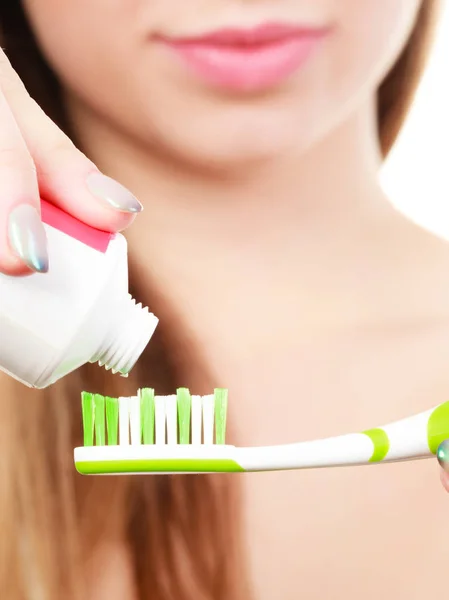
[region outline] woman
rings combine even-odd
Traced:
[[[446,352],[449,338],[448,247],[395,212],[381,192],[376,175],[402,124],[421,73],[437,12],[434,0],[360,0],[205,1],[8,0],[0,8],[5,56],[0,67],[0,269],[16,277],[34,270],[46,271],[49,261],[38,215],[39,193],[93,226],[122,231],[142,211],[128,231],[133,292],[161,318],[159,331],[127,384],[96,367],[80,371],[44,392],[30,391],[2,376],[0,596],[9,600],[78,598],[138,600],[293,599],[420,598],[443,591],[446,585],[447,505],[435,484],[435,465],[427,461],[379,468],[247,476],[86,480],[73,475],[72,450],[80,436],[79,392],[87,387],[115,395],[150,384],[163,394],[182,384],[201,394],[218,384],[230,388],[232,436],[240,444],[279,443],[349,431],[423,410],[448,397]]]

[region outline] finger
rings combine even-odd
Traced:
[[[35,101],[30,97],[21,81],[3,54],[3,58],[0,62],[0,83],[26,144],[35,164],[40,192],[42,196],[91,226],[108,231],[121,230],[128,226],[142,209],[141,205],[131,192],[117,182],[99,172],[97,168],[45,114]]]
[[[0,93],[0,250],[0,272],[13,275],[22,275],[33,271],[45,272],[48,268],[48,261],[45,231],[40,219],[40,201],[37,180],[33,162],[10,108],[4,96]]]
[[[439,446],[436,453],[437,458],[439,463],[441,467],[440,475],[441,481],[445,489],[449,492],[449,440],[444,440]]]
[[[441,482],[446,491],[449,492],[449,473],[441,469],[441,473],[440,478],[441,478]]]

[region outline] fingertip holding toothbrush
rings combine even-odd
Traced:
[[[441,442],[437,449],[436,455],[439,463],[443,470],[449,473],[449,438]]]
[[[175,395],[157,396],[152,388],[141,389],[134,397],[110,398],[84,392],[82,398],[84,446],[74,449],[75,468],[83,475],[99,475],[245,472],[304,469],[388,463],[429,458],[436,455],[441,464],[447,464],[449,454],[449,401],[429,410],[386,425],[361,432],[328,438],[282,445],[258,447],[239,447],[226,444],[226,416],[228,401],[228,390],[216,388],[213,394],[203,396],[191,395],[188,389],[180,387]]]

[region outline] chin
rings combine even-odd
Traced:
[[[305,127],[298,123],[298,118],[279,113],[269,118],[259,118],[254,114],[249,118],[229,118],[223,118],[223,114],[207,120],[204,115],[201,119],[192,119],[188,122],[184,121],[177,128],[172,121],[170,128],[166,127],[158,141],[165,154],[171,155],[174,160],[178,160],[193,166],[221,170],[232,171],[247,169],[252,166],[263,165],[276,160],[280,157],[292,152],[296,154],[307,150],[308,135]]]
[[[276,144],[271,141],[264,144],[254,144],[250,137],[243,137],[230,140],[221,138],[219,144],[210,139],[201,141],[197,140],[195,144],[186,146],[178,149],[180,151],[178,155],[191,164],[199,167],[203,166],[219,170],[229,170],[238,171],[249,168],[252,166],[263,165],[273,161],[284,154],[288,148],[288,144],[280,142]]]

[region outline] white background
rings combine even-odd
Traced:
[[[403,131],[382,172],[382,182],[384,189],[395,206],[415,221],[439,235],[449,239],[449,2],[445,0],[443,14],[439,25],[437,37],[426,72],[421,84],[411,112]]]

